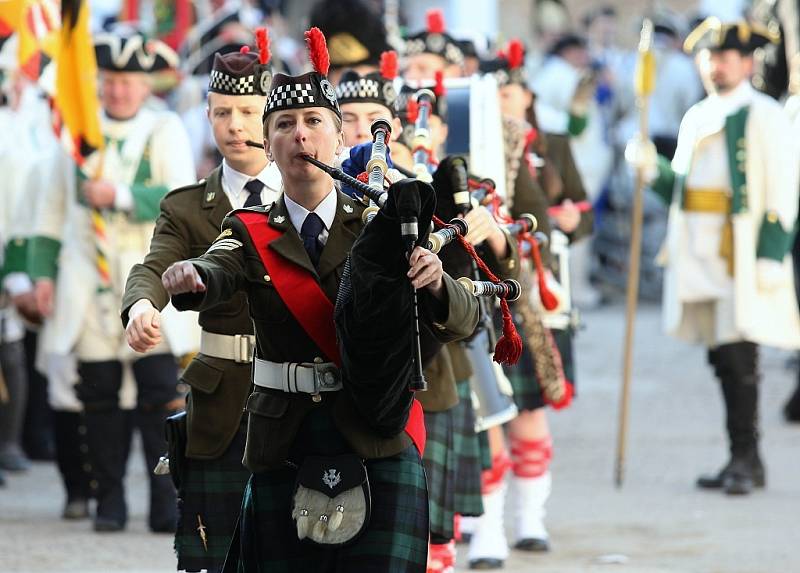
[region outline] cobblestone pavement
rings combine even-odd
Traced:
[[[626,479],[621,491],[612,484],[624,314],[620,305],[586,313],[577,341],[580,397],[571,409],[550,414],[555,442],[554,483],[547,521],[554,551],[544,556],[528,556],[513,551],[505,571],[555,573],[623,571],[633,573],[791,573],[800,571],[800,555],[797,550],[800,497],[800,427],[784,424],[779,410],[794,385],[794,375],[785,368],[789,354],[772,350],[763,351],[763,449],[768,471],[768,490],[735,500],[693,489],[696,473],[716,469],[726,460],[719,390],[705,364],[704,350],[674,342],[661,334],[659,307],[643,307],[638,322]],[[29,474],[10,477],[8,486],[0,491],[0,573],[80,572],[85,573],[150,573],[175,571],[171,536],[149,534],[145,520],[145,470],[138,450],[129,470],[128,489],[132,518],[125,534],[92,534],[89,522],[63,522],[58,517],[63,502],[55,466],[38,462]],[[459,570],[465,570],[462,547]]]

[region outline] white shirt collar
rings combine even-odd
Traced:
[[[266,166],[254,177],[240,172],[231,167],[224,158],[222,164],[222,177],[230,192],[237,199],[243,190],[246,183],[252,179],[257,179],[263,183],[267,189],[277,192],[279,192],[282,186],[280,173],[274,163],[270,163]]]
[[[330,230],[332,224],[335,216],[337,204],[337,192],[333,186],[328,194],[313,211],[320,217],[325,226],[326,230]],[[299,234],[306,217],[311,212],[294,201],[290,197],[284,193],[284,198],[290,220]]]

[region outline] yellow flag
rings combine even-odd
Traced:
[[[635,74],[635,91],[638,97],[647,97],[653,92],[655,85],[656,65],[652,47],[653,26],[651,20],[645,18],[640,37],[640,42],[638,48],[638,56]]]
[[[89,24],[89,10],[87,2],[79,0],[62,0],[62,22],[56,59],[56,81],[54,99],[54,106],[61,132],[61,138],[79,164],[90,154],[104,145],[100,124],[100,105],[97,93],[97,64]]]
[[[17,57],[19,69],[30,79],[37,80],[46,64],[54,55],[60,23],[59,4],[58,0],[0,0],[0,38],[7,37],[14,33],[18,39]]]

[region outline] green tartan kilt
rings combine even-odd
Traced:
[[[424,573],[426,568],[428,539],[428,505],[425,469],[414,445],[395,456],[365,460],[370,485],[372,505],[370,521],[364,533],[352,543],[342,547],[325,547],[306,540],[298,540],[295,522],[291,517],[297,469],[293,467],[253,474],[246,487],[239,523],[239,546],[231,549],[228,559],[235,562],[238,548],[238,573],[332,573],[341,572],[388,573]],[[311,413],[299,431],[291,457],[292,461],[299,464],[305,456],[314,454],[335,455],[352,451],[332,421],[327,409],[322,408]]]
[[[456,482],[455,486],[454,507],[455,512],[464,516],[480,516],[483,512],[483,507],[481,493],[481,472],[483,468],[483,449],[488,453],[488,442],[484,448],[481,443],[481,436],[475,432],[475,415],[473,407],[469,382],[465,380],[457,383],[457,389],[459,397],[459,403],[452,409],[454,422],[453,445],[456,465],[455,474]]]
[[[504,365],[503,369],[512,386],[516,405],[522,411],[532,411],[546,406],[536,375],[535,365],[531,353],[527,344],[523,344],[522,356],[517,364],[512,366]],[[573,354],[573,335],[572,330],[551,329],[550,330],[560,354],[566,379],[575,386],[575,368]]]
[[[423,458],[427,478],[428,488],[431,535],[451,539],[454,533],[455,496],[456,482],[456,454],[454,448],[454,407],[443,412],[425,412],[425,423],[427,434],[425,450]]]
[[[178,502],[178,521],[175,539],[175,548],[178,559],[178,570],[190,572],[206,571],[213,573],[221,571],[240,511],[244,492],[250,473],[242,464],[246,432],[243,424],[224,454],[215,460],[186,459],[186,466]],[[199,530],[199,515],[207,537],[207,550],[203,545]]]

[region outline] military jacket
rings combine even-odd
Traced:
[[[256,333],[256,356],[267,361],[305,363],[330,360],[300,325],[278,293],[243,223],[234,215],[225,219],[220,239],[202,256],[191,260],[200,274],[206,287],[205,293],[189,293],[173,296],[173,305],[182,310],[206,310],[240,292],[246,292]],[[246,458],[252,471],[282,467],[305,419],[316,410],[328,408],[337,427],[357,454],[365,458],[379,458],[393,455],[407,448],[412,442],[404,432],[389,438],[379,437],[356,409],[351,398],[344,391],[323,393],[321,401],[316,402],[307,394],[296,394],[256,387],[247,404],[249,415]],[[304,269],[316,277],[323,292],[331,302],[335,301],[349,251],[361,231],[363,205],[338,191],[336,213],[316,270],[312,265],[301,239],[291,222],[283,197],[272,205],[249,209],[268,217],[269,226],[284,233],[269,244],[270,248],[287,261]],[[449,276],[444,276],[445,301],[437,301],[424,290],[419,292],[421,320],[431,325],[439,340],[445,342],[468,336],[477,322],[477,302]]]
[[[221,186],[221,165],[206,178],[195,184],[174,190],[161,201],[160,212],[148,253],[143,262],[134,266],[128,277],[122,304],[122,321],[126,326],[130,309],[139,299],[148,299],[156,309],[162,310],[169,303],[169,297],[161,282],[161,274],[174,262],[202,255],[218,236],[224,217],[232,208]],[[187,403],[187,423],[188,427],[187,456],[196,459],[213,459],[221,455],[231,442],[239,426],[250,388],[250,364],[197,354],[180,377],[191,389]],[[244,293],[237,293],[219,304],[200,313],[199,322],[205,331],[223,335],[253,334],[253,327],[247,309],[247,301]]]

